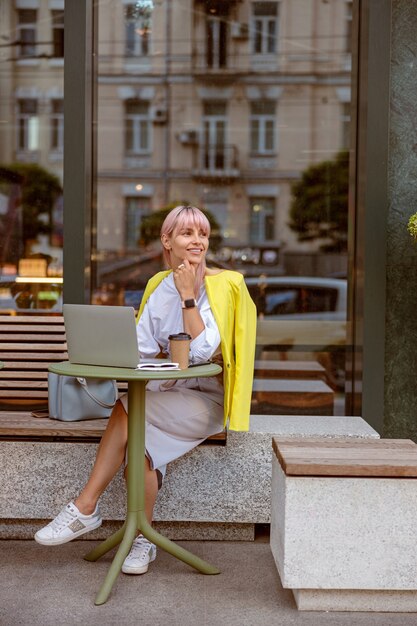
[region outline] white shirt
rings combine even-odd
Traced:
[[[181,299],[174,282],[173,273],[170,273],[158,286],[150,296],[145,306],[137,326],[138,345],[141,358],[153,358],[160,354],[161,350],[169,359],[169,335],[184,332]],[[211,359],[220,346],[220,334],[211,309],[204,286],[202,286],[197,301],[197,305],[205,326],[204,330],[190,342],[190,363],[204,362]],[[199,379],[189,379],[177,381],[175,386],[185,386],[189,388],[199,388],[203,390],[223,391],[219,382],[214,378],[201,378]],[[150,381],[146,389],[157,390],[163,387],[163,381]]]

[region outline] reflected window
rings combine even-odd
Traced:
[[[150,152],[151,146],[151,130],[150,103],[145,101],[141,101],[134,99],[126,100],[125,107],[125,144],[127,154],[145,154]]]
[[[17,146],[19,150],[26,151],[34,151],[39,149],[39,128],[38,105],[38,101],[35,99],[18,99],[18,133]]]
[[[225,20],[215,17],[208,17],[207,22],[207,42],[206,59],[208,68],[213,69],[225,68],[227,65],[227,41],[228,25]]]
[[[353,9],[352,0],[347,0],[346,5],[346,41],[345,46],[346,52],[351,53],[352,49],[352,13]]]
[[[275,198],[259,197],[250,199],[251,210],[250,223],[250,242],[253,243],[271,240],[275,239],[275,206],[276,202]]]
[[[342,104],[342,114],[341,118],[342,126],[342,144],[341,148],[348,150],[350,146],[350,133],[351,111],[351,102],[347,102]]]
[[[32,9],[21,9],[17,11],[17,38],[19,43],[18,52],[19,57],[26,58],[36,56],[36,27],[37,11]]]
[[[55,58],[64,58],[64,11],[60,10],[53,10],[52,13],[52,46],[53,44],[52,56]]]
[[[252,50],[254,54],[275,54],[277,47],[276,45],[278,29],[278,2],[253,2],[253,8],[252,31]]]
[[[203,135],[204,139],[203,148],[203,168],[211,170],[221,170],[225,168],[226,162],[225,144],[227,119],[226,116],[226,103],[222,102],[204,102]]]
[[[270,154],[275,152],[275,111],[276,107],[275,102],[270,101],[251,102],[250,127],[250,147],[252,153],[263,154]]]
[[[145,56],[150,55],[152,23],[152,16],[153,2],[146,0],[142,0],[125,6],[125,52],[126,56]]]
[[[127,250],[136,250],[139,248],[140,226],[143,217],[150,214],[151,210],[151,198],[147,197],[125,197],[126,214],[126,218],[125,222],[126,226],[125,237],[125,246]]]
[[[50,127],[51,131],[51,140],[50,144],[51,150],[59,152],[63,152],[64,124],[63,99],[53,99],[51,102],[51,123]]]

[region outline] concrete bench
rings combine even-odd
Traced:
[[[254,380],[253,385],[253,400],[255,412],[272,412],[280,414],[333,415],[334,409],[334,392],[327,384],[320,380],[282,379],[263,379],[259,378]]]
[[[202,445],[169,465],[166,478],[155,508],[156,525],[168,536],[178,539],[197,539],[254,540],[257,525],[270,524],[271,498],[271,441],[273,436],[298,437],[327,437],[379,438],[379,434],[360,417],[310,416],[252,415],[250,430],[246,432],[229,431],[225,445]],[[69,445],[61,440],[44,442],[43,441],[0,441],[0,534],[5,538],[30,538],[43,523],[55,515],[63,503],[74,497],[87,478],[96,453],[97,443],[74,441]],[[105,538],[124,516],[126,497],[121,471],[103,495],[100,505],[105,524],[98,530],[86,535],[86,539]]]
[[[409,440],[301,439],[273,438],[271,537],[271,549],[284,587],[292,589],[299,610],[342,611],[417,611],[417,445]]]

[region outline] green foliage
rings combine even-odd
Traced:
[[[37,235],[43,233],[48,234],[51,229],[50,218],[48,224],[39,219],[40,214],[47,214],[50,216],[56,200],[62,192],[62,187],[59,178],[42,167],[35,164],[24,164],[18,163],[7,166],[7,169],[20,175],[23,179],[21,185],[22,193],[21,200],[23,212],[23,241],[35,239]]]
[[[146,245],[156,240],[159,240],[161,227],[163,222],[170,211],[180,204],[189,204],[185,202],[182,203],[174,202],[163,208],[144,217],[142,220],[140,228],[140,237],[139,244]],[[214,216],[208,211],[204,209],[201,209],[208,219],[211,227],[210,243],[210,247],[212,250],[216,250],[221,241],[220,227]]]
[[[322,252],[346,251],[347,247],[348,212],[348,197],[349,155],[347,151],[341,151],[333,160],[325,161],[307,168],[302,174],[301,179],[292,186],[292,201],[290,209],[290,228],[298,233],[298,241],[310,241],[318,239],[324,239],[328,241],[321,246]]]
[[[417,241],[417,213],[415,213],[409,218],[408,225],[407,227],[408,231],[413,238],[413,239]]]

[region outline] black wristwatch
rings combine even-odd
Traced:
[[[193,308],[197,306],[197,303],[195,299],[187,299],[181,302],[183,310],[184,309]]]

